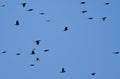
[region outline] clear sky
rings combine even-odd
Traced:
[[[120,16],[120,0],[0,0],[0,57],[0,79],[120,79],[120,54],[113,54],[113,52],[120,51],[120,41],[119,43],[120,38],[119,33],[120,35],[120,24],[119,20]],[[30,54],[33,48],[37,48],[35,49],[36,54],[32,56]],[[40,45],[35,44],[34,40],[41,40]],[[27,4],[23,9],[21,3],[27,2]],[[60,73],[63,66],[66,72],[64,73]],[[19,20],[20,25],[16,26],[16,20]],[[36,56],[40,58],[40,62],[35,60]],[[90,74],[94,71],[97,75],[93,76]],[[108,18],[104,21],[100,18],[105,17],[104,16]],[[43,49],[49,49],[49,52],[44,52]],[[68,31],[64,31],[64,27],[68,27]],[[86,13],[82,13],[83,9],[88,11]],[[31,8],[35,10],[32,11],[26,11]],[[84,4],[79,4],[83,1],[87,2]],[[109,5],[105,5],[106,1],[110,3]],[[40,15],[41,11],[45,13],[44,15]],[[93,20],[88,19],[89,17],[93,17]],[[31,67],[30,64],[35,64],[35,66]],[[16,53],[21,53],[21,55],[16,55]],[[6,51],[6,54],[1,52]],[[6,5],[3,8],[2,5]],[[48,19],[51,22],[47,22]]]

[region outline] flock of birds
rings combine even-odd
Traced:
[[[64,67],[62,67],[60,73],[65,73],[66,72]],[[37,40],[35,41],[36,45],[39,45],[41,41],[42,40]],[[36,53],[35,52],[35,48],[31,51],[31,55],[35,55]],[[27,3],[21,3],[21,4],[23,8],[26,7]],[[19,19],[18,21],[17,19],[15,25],[18,26],[20,25]],[[108,18],[105,16],[101,18],[103,21],[104,21]],[[87,3],[85,2],[80,2],[81,5],[85,5]],[[65,31],[69,30],[67,26],[65,28],[64,26],[64,31]],[[82,13],[87,13],[88,11],[87,10],[83,10]],[[27,11],[33,11],[35,9],[30,8],[32,9],[28,9]],[[113,54],[119,54],[120,52],[116,51],[117,52],[113,52]],[[37,56],[36,61],[40,61],[40,58],[38,57]],[[92,72],[91,75],[93,76],[97,73],[94,72]],[[44,52],[48,52],[49,50],[50,49],[45,49]],[[43,15],[46,13],[42,12],[38,14]],[[111,3],[108,2],[106,3],[105,4],[105,5],[109,5]],[[7,5],[4,4],[2,5],[1,6],[1,7],[5,7]],[[87,18],[91,20],[94,18],[92,17]],[[2,51],[2,53],[7,53],[7,51]],[[16,55],[21,55],[21,53],[16,53]],[[30,64],[30,66],[35,66],[35,64]],[[50,20],[47,21],[50,22]]]

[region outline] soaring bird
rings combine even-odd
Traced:
[[[87,11],[88,10],[83,10],[82,13],[86,13]]]
[[[4,51],[1,53],[6,53],[8,51]]]
[[[40,45],[39,44],[41,40],[37,40],[35,41],[36,45]]]
[[[1,7],[5,7],[7,5],[4,4],[2,5],[1,6]]]
[[[85,4],[87,2],[81,2],[81,4]]]
[[[67,31],[68,29],[68,27],[66,27],[65,26],[64,31]]]
[[[16,53],[16,55],[22,55],[20,53]]]
[[[18,20],[16,20],[16,25],[15,23],[16,27],[18,25],[20,25],[20,24]]]
[[[113,52],[113,54],[119,54],[120,52],[116,51],[117,52]]]
[[[106,2],[105,5],[109,5],[111,3]]]
[[[103,17],[101,18],[104,22],[105,21],[107,17]]]
[[[33,11],[33,9],[29,9],[26,11]]]
[[[31,55],[34,55],[35,53],[35,49],[36,48],[32,49]]]
[[[92,75],[93,76],[97,73],[94,72],[90,74]]]
[[[90,20],[94,18],[92,17],[87,18],[90,19]]]
[[[46,14],[42,12],[38,14],[42,15]]]
[[[62,69],[60,73],[62,73],[66,72],[63,66]]]
[[[21,3],[22,6],[25,7],[27,3]]]
[[[35,66],[35,64],[30,64],[30,66]]]
[[[41,60],[37,57],[36,60],[37,61]]]
[[[48,52],[49,50],[50,49],[45,49],[44,52]]]

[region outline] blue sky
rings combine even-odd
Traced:
[[[120,16],[119,17],[120,12],[118,8],[120,7],[119,0],[114,1],[112,0],[69,0],[36,0],[0,0],[0,6],[4,4],[7,6],[3,7],[0,7],[0,52],[7,51],[6,53],[0,53],[0,75],[1,73],[0,79],[57,79],[120,79],[120,72],[119,68],[120,66],[119,59],[120,61],[120,56],[112,53],[116,51],[120,51],[120,44],[119,40],[120,40],[119,34],[120,24],[119,20]],[[33,48],[37,48],[35,49],[36,54],[32,57],[30,54]],[[41,40],[40,45],[36,45],[34,41],[39,39]],[[20,4],[24,2],[28,3],[24,9]],[[64,66],[66,73],[59,73]],[[20,24],[19,26],[15,26],[16,20],[19,20]],[[105,16],[108,18],[104,21],[102,21],[101,18]],[[64,31],[64,27],[68,26],[69,31]],[[40,62],[35,60],[36,56],[40,58]],[[47,48],[51,50],[48,52],[42,51]],[[35,9],[31,12],[26,11],[31,8]],[[34,67],[28,66],[32,63],[36,65]],[[87,10],[87,13],[81,13],[82,10]],[[96,75],[94,76],[91,75],[92,72],[96,72]],[[105,2],[109,2],[109,5],[104,5]],[[39,12],[44,12],[44,15],[40,15]],[[79,4],[83,1],[87,4]],[[21,55],[17,56],[16,53],[21,53]],[[90,17],[94,18],[91,20],[87,19]],[[51,22],[47,22],[48,19]]]

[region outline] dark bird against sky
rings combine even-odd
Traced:
[[[26,11],[33,11],[33,9],[29,9]]]
[[[83,10],[82,13],[86,13],[87,11],[88,10]]]
[[[113,54],[119,54],[120,52],[116,51],[118,52],[113,52]]]
[[[62,73],[66,72],[63,66],[61,72]]]
[[[87,18],[91,20],[94,18],[92,17]]]
[[[107,17],[103,17],[101,18],[104,22],[105,21]]]
[[[90,74],[92,75],[93,76],[97,73],[94,72]]]
[[[87,2],[81,2],[81,4],[85,4]]]
[[[22,6],[25,7],[27,3],[21,3]]]
[[[48,52],[49,50],[50,49],[45,49],[44,52]]]
[[[105,3],[105,5],[109,5],[111,3],[106,2],[108,3]]]
[[[16,26],[20,25],[20,24],[18,20],[16,20],[16,25],[15,23]]]
[[[68,29],[68,27],[66,27],[65,26],[64,31],[67,31]]]
[[[39,45],[41,40],[37,40],[35,41],[36,45]]]

